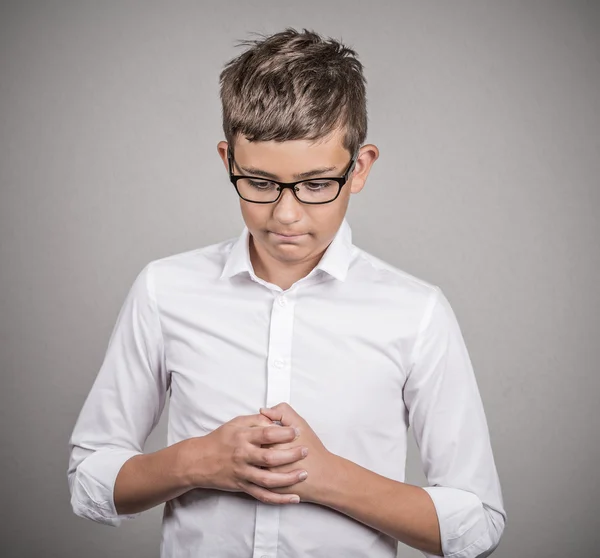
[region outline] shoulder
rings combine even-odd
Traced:
[[[375,289],[383,289],[389,293],[404,298],[410,299],[412,303],[418,302],[426,306],[436,298],[440,291],[439,286],[391,264],[354,245],[355,255],[353,266],[354,276],[358,281],[370,284]]]
[[[217,279],[221,273],[230,250],[237,237],[235,237],[202,247],[177,253],[153,260],[147,263],[141,273],[145,274],[149,285],[152,290],[159,290],[185,287],[187,285],[197,285]]]

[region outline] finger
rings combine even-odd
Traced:
[[[242,426],[255,427],[260,427],[269,426],[273,425],[273,421],[264,415],[257,413],[259,414],[247,415],[242,415],[237,417],[233,420],[238,424]]]
[[[275,472],[250,466],[246,475],[246,480],[258,486],[266,488],[278,488],[287,487],[303,481],[307,478],[308,474],[304,469],[296,469],[292,471],[283,473],[281,472]]]
[[[305,458],[308,453],[308,448],[301,446],[287,449],[258,449],[254,452],[251,452],[246,462],[256,466],[267,467],[276,467],[281,465],[285,465],[299,461]]]
[[[268,444],[263,444],[259,447],[266,449],[273,449],[282,450],[299,447],[296,444],[295,446],[293,441],[291,442],[283,442]]]
[[[298,503],[290,501],[293,498],[297,498],[299,502],[299,496],[296,494],[281,494],[275,493],[257,485],[247,482],[249,483],[242,483],[242,488],[249,494],[260,501],[269,504],[277,504],[281,505],[283,504]]]
[[[256,415],[252,415],[255,417],[253,421],[252,420],[250,426],[253,427],[261,427],[274,426],[273,421],[267,417],[263,416],[265,415],[258,414]]]
[[[281,421],[281,417],[282,413],[281,410],[278,410],[274,408],[264,408],[262,407],[258,410],[260,414],[267,417],[273,421]]]
[[[297,418],[296,414],[289,404],[284,402],[270,408],[260,408],[260,413],[272,420],[281,422],[282,425],[289,426],[298,421],[294,420]]]
[[[262,408],[260,408],[259,413],[262,416],[264,416],[269,419],[273,423],[282,426],[282,422],[276,418],[277,414],[270,409]]]
[[[257,428],[251,431],[248,436],[248,440],[255,445],[272,444],[286,442],[290,442],[296,439],[298,435],[294,428],[277,426],[275,424],[261,428]]]

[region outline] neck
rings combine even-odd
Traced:
[[[273,258],[262,250],[257,248],[252,235],[249,236],[249,252],[252,265],[255,275],[263,280],[278,286],[283,290],[287,290],[297,281],[308,275],[317,264],[321,258],[322,254],[311,260],[285,266]]]

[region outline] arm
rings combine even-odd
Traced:
[[[134,456],[123,465],[116,479],[114,489],[114,499],[116,512],[120,515],[134,515],[177,497],[193,488],[190,482],[184,456],[186,440],[152,453]]]
[[[432,499],[439,521],[442,548],[445,556],[457,558],[471,558],[487,556],[497,547],[505,527],[507,515],[504,507],[500,484],[493,456],[487,422],[471,361],[456,317],[448,301],[440,289],[436,287],[423,318],[419,334],[414,346],[411,365],[404,388],[404,397],[424,471],[430,486],[423,488]]]
[[[119,514],[140,512],[160,504],[194,488],[205,488],[239,492],[244,491],[258,499],[274,504],[289,504],[291,495],[286,487],[303,481],[299,476],[302,470],[297,464],[303,459],[302,447],[292,443],[297,436],[294,430],[273,426],[267,418],[259,414],[236,417],[205,436],[190,438],[150,454],[134,456],[123,465],[115,483],[114,500]],[[274,473],[262,469],[269,463],[293,464],[289,473]],[[262,444],[286,442],[293,446],[285,450],[263,450]],[[275,493],[268,489],[273,486],[281,488],[281,493]]]
[[[330,507],[395,538],[401,542],[431,555],[443,556],[441,545],[438,520],[433,502],[425,490],[420,487],[400,482],[387,478],[362,467],[354,462],[332,454],[330,470],[336,472],[331,477],[330,482],[324,485],[317,499],[317,503]]]
[[[283,402],[271,408],[261,408],[260,412],[273,421],[279,421],[282,425],[296,427],[301,431],[300,440],[309,450],[302,466],[308,471],[308,478],[300,485],[289,487],[299,494],[302,501],[327,506],[347,515],[408,545],[433,555],[442,556],[440,533],[436,511],[430,498],[425,490],[419,487],[390,479],[369,470],[349,460],[328,451],[310,425],[287,403]],[[271,471],[289,471],[290,465],[280,467],[269,467]],[[286,448],[287,444],[274,444],[273,448]]]
[[[268,463],[295,463],[302,459],[301,446],[277,452],[261,450],[262,443],[293,441],[295,431],[271,426],[271,421],[259,414],[234,418],[206,436],[193,437],[152,453],[144,454],[142,448],[147,438],[158,422],[165,405],[169,381],[166,368],[162,335],[152,278],[151,263],[136,278],[121,309],[111,336],[104,361],[81,411],[69,442],[70,452],[68,475],[72,509],[76,515],[109,525],[119,526],[123,519],[133,519],[142,512],[195,488],[205,487],[224,490],[245,491],[251,495],[275,503],[288,503],[292,494],[276,494],[267,489],[272,486],[285,487],[299,482],[299,468],[284,474],[269,473],[260,468]]]
[[[339,456],[329,453],[306,421],[285,402],[270,409],[261,409],[262,413],[286,426],[298,426],[302,432],[300,440],[310,449],[304,465],[309,475],[301,487],[293,487],[303,500],[331,507],[422,551],[425,556],[451,556],[455,558],[482,558],[490,555],[498,545],[506,523],[506,518],[499,481],[493,457],[485,414],[468,353],[453,311],[440,289],[436,288],[424,313],[412,352],[411,365],[404,386],[404,398],[426,476],[430,486],[418,487],[383,477]],[[285,471],[287,467],[274,469]]]
[[[165,405],[169,379],[165,368],[163,341],[153,289],[150,263],[137,276],[120,311],[111,335],[103,363],[79,415],[69,442],[70,457],[67,473],[73,511],[76,515],[109,525],[119,526],[122,520],[136,517],[139,513],[118,513],[114,499],[115,481],[122,467],[131,459],[124,472],[135,471],[138,465],[149,471],[155,471],[170,463],[178,450],[169,448],[148,456],[143,456],[142,448],[147,438],[158,422]],[[177,481],[173,480],[169,485],[158,489],[158,493],[172,493]]]

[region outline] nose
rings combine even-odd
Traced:
[[[296,199],[290,188],[284,188],[279,199],[275,204],[274,213],[280,222],[285,222],[289,223],[295,221],[301,216],[302,208],[302,203]]]
[[[279,199],[276,203],[277,206],[288,206],[286,205],[297,206],[302,205],[300,201],[295,198],[294,192],[291,192],[292,188],[287,187],[282,189],[283,191]]]

